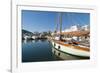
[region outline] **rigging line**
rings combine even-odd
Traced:
[[[70,20],[72,24],[73,25],[77,24],[76,20],[73,20],[77,18],[72,17],[75,15],[72,13],[69,14]]]
[[[80,25],[81,24],[85,24],[83,20],[81,19],[83,18],[77,17],[76,18]]]

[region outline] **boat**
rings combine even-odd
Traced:
[[[83,58],[87,59],[88,58],[89,60],[90,56],[90,44],[89,40],[90,36],[89,37],[90,31],[89,30],[85,31],[80,30],[76,31],[64,32],[62,32],[62,23],[61,16],[62,18],[61,14],[62,15],[61,13],[59,18],[60,20],[59,19],[60,27],[60,32],[57,32],[57,31],[53,33],[51,39],[49,36],[49,40],[51,41],[53,48],[52,46],[52,51],[54,54],[62,59],[69,59],[68,56],[75,58],[75,57],[80,58],[80,57]]]

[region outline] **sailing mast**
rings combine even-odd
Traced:
[[[59,22],[58,23],[59,19],[59,16],[57,14],[56,21],[56,25],[55,32],[56,34],[58,30],[58,26]]]
[[[60,11],[57,15],[56,25],[55,32],[54,32],[57,36],[58,32],[57,34],[58,30],[60,34],[59,35],[59,40],[63,39],[62,38],[62,34],[61,36],[62,30],[62,13]],[[58,27],[59,25],[59,29]]]
[[[62,13],[60,11],[59,15],[59,19],[60,31],[60,41],[62,38],[62,34],[61,36],[62,32]]]

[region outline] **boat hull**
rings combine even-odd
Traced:
[[[65,46],[64,46],[58,43],[56,43],[53,41],[51,41],[53,47],[52,50],[53,53],[63,59],[70,59],[74,58],[72,59],[76,58],[74,59],[83,58],[89,58],[90,56],[90,52],[88,51],[76,49],[72,46],[71,47],[67,46],[69,47]],[[59,48],[59,46],[60,46],[60,47]]]

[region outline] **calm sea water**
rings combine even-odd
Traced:
[[[33,62],[46,61],[50,61],[61,60],[59,58],[55,56],[52,52],[52,47],[51,43],[47,40],[32,40],[28,41],[24,40],[22,43],[22,62]]]

